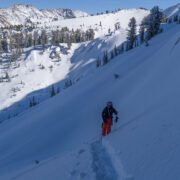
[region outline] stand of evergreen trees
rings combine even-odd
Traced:
[[[180,17],[176,16],[173,17],[173,19],[164,17],[161,11],[158,6],[156,6],[152,8],[149,15],[143,19],[140,25],[139,31],[139,35],[137,35],[137,27],[136,20],[133,16],[130,20],[127,31],[127,41],[121,44],[121,46],[117,48],[116,45],[114,49],[114,50],[110,52],[110,59],[107,51],[105,51],[101,62],[101,57],[98,57],[96,63],[96,67],[107,64],[108,62],[116,56],[123,53],[124,51],[124,49],[125,47],[127,52],[140,44],[141,44],[145,42],[145,46],[149,46],[149,45],[148,41],[157,34],[162,32],[162,30],[160,27],[161,23],[171,23],[168,21],[180,23]]]
[[[12,61],[14,61],[18,59],[22,53],[24,48],[32,47],[36,47],[38,45],[42,45],[43,49],[44,50],[47,44],[57,45],[60,43],[67,43],[70,50],[71,44],[72,43],[78,43],[83,42],[90,41],[94,39],[95,34],[93,29],[90,29],[86,31],[85,32],[79,29],[78,28],[75,32],[74,29],[70,30],[66,27],[56,31],[48,32],[48,34],[46,30],[39,31],[33,30],[35,31],[30,31],[26,29],[23,30],[22,26],[17,26],[16,28],[14,27],[10,27],[7,29],[1,28],[2,34],[1,32],[0,39],[0,52],[11,52],[12,56]],[[19,29],[22,31],[14,31],[14,29]]]

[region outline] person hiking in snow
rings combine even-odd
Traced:
[[[113,103],[109,101],[105,104],[107,104],[102,113],[103,122],[102,127],[102,136],[105,136],[107,132],[108,135],[111,131],[111,128],[112,124],[113,114],[117,115],[116,116],[115,122],[119,121],[118,120],[117,114],[119,113],[114,109],[114,108],[112,104]]]

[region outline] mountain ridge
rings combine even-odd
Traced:
[[[163,11],[164,14],[168,17],[172,17],[178,15],[176,16],[180,16],[180,3],[177,4],[168,8]]]
[[[12,6],[7,8],[0,8],[0,25],[1,27],[13,25],[25,25],[29,23],[29,22],[34,23],[39,23],[46,22],[55,21],[63,19],[68,19],[86,16],[88,16],[88,13],[80,11],[73,11],[70,9],[64,9],[60,8],[54,9],[39,9],[32,5],[16,4]]]

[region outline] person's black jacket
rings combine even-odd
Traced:
[[[113,113],[117,115],[119,113],[112,107],[114,106],[109,106],[111,107],[105,107],[102,113],[102,117],[104,122],[106,123],[106,119],[110,118],[111,120],[113,117]]]

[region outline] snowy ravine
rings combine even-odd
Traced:
[[[180,36],[180,25],[172,25],[164,27],[164,32],[159,34],[150,41],[148,47],[142,45],[115,58],[108,64],[93,71],[85,76],[80,81],[56,96],[32,108],[19,116],[1,124],[0,129],[0,179],[7,180],[13,179],[17,180],[48,179],[54,180],[62,178],[65,179],[95,179],[101,176],[106,179],[110,176],[114,179],[162,180],[175,180],[180,178],[180,158],[179,154],[180,148],[179,140],[180,136],[180,124],[179,119],[180,113],[179,109],[180,105],[180,86],[179,81],[180,73],[179,69],[180,63],[180,56],[179,52],[180,44],[178,40]],[[114,106],[119,112],[119,122],[113,125],[113,132],[102,140],[102,144],[98,142],[100,138],[102,121],[101,116],[101,112],[107,100],[111,100],[114,104]],[[115,79],[113,74],[119,74],[119,78]],[[100,174],[103,168],[104,173]]]

